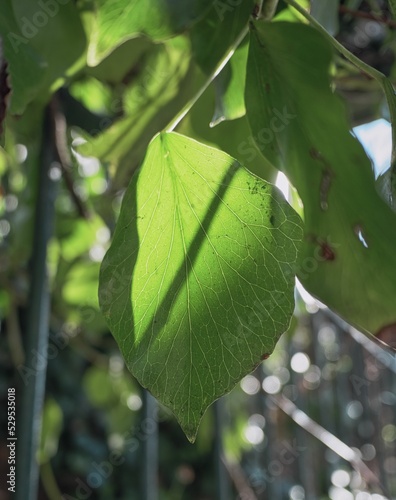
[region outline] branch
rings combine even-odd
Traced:
[[[67,142],[67,124],[65,116],[61,110],[60,105],[55,95],[50,104],[51,112],[54,124],[54,140],[56,152],[61,168],[66,187],[74,203],[78,213],[82,218],[89,219],[90,217],[89,211],[83,201],[75,190],[71,169],[72,161]]]
[[[367,484],[374,484],[381,488],[383,493],[387,493],[385,487],[380,482],[376,475],[372,472],[362,460],[357,452],[308,416],[306,413],[301,410],[290,400],[283,396],[269,396],[272,402],[282,410],[298,425],[321,442],[339,456],[350,463],[356,471],[360,474]]]
[[[227,470],[231,478],[238,493],[240,498],[251,500],[257,500],[257,497],[254,491],[249,484],[249,480],[240,464],[236,462],[227,460],[227,458],[223,455],[221,458],[223,463]]]
[[[249,31],[249,27],[250,26],[246,25],[236,39],[227,52],[210,75],[203,85],[193,97],[182,109],[176,116],[164,129],[167,132],[172,132],[178,125],[187,114],[190,110],[203,94],[212,82],[220,73],[224,68],[230,59]]]
[[[348,14],[353,17],[366,19],[373,20],[379,23],[384,24],[391,28],[396,28],[396,21],[382,17],[376,15],[371,13],[351,9],[343,5],[339,5],[339,12],[344,14]]]

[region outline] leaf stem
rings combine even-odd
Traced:
[[[309,23],[324,35],[328,40],[342,55],[356,66],[362,71],[378,82],[381,86],[387,99],[392,127],[392,144],[391,167],[391,179],[392,185],[396,185],[396,100],[395,91],[391,82],[384,74],[365,63],[353,54],[327,32],[325,28],[319,23],[302,7],[294,0],[285,0],[285,2],[294,8],[309,21]]]
[[[247,24],[240,33],[236,39],[230,47],[224,56],[219,62],[216,67],[198,91],[192,98],[173,119],[164,129],[167,132],[172,132],[179,124],[203,94],[212,82],[219,74],[224,68],[230,59],[249,31],[249,25]]]
[[[261,9],[259,17],[264,20],[271,20],[275,14],[276,10],[279,0],[264,0],[262,3]]]

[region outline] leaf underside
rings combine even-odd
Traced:
[[[231,390],[240,379],[255,368],[262,359],[272,352],[279,337],[288,327],[293,310],[294,271],[301,232],[300,220],[275,187],[257,178],[227,154],[175,133],[163,133],[153,138],[141,169],[134,176],[125,196],[112,244],[102,264],[99,293],[100,306],[125,358],[130,370],[143,386],[173,411],[190,441],[194,441],[199,423],[204,412],[213,401]]]

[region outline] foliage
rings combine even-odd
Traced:
[[[0,299],[2,317],[9,318],[26,303],[30,277],[26,271],[32,246],[32,217],[43,151],[53,156],[49,177],[65,181],[56,188],[56,223],[47,254],[52,294],[52,329],[76,332],[83,328],[87,343],[93,346],[111,330],[134,377],[174,412],[191,442],[207,407],[271,354],[280,335],[288,329],[293,313],[294,276],[298,276],[307,290],[354,325],[377,337],[395,340],[395,227],[394,198],[396,167],[391,165],[377,187],[369,159],[352,133],[345,108],[337,92],[345,75],[356,77],[356,67],[385,90],[388,107],[375,106],[374,116],[388,112],[393,119],[396,107],[391,80],[350,53],[303,10],[308,2],[280,1],[273,19],[262,19],[259,2],[159,1],[6,1],[0,17],[5,64],[1,64],[0,97],[7,107],[0,161],[4,184],[0,228],[3,290]],[[277,169],[284,171],[297,191],[293,210],[274,185]],[[329,2],[328,11],[313,1],[312,13],[320,22],[331,12],[330,34],[337,34],[339,2]],[[17,364],[23,361],[18,323],[8,322],[15,338],[14,355]],[[62,425],[52,401],[45,410],[56,428]],[[264,2],[263,11],[267,15],[276,2]],[[42,129],[49,113],[52,127]]]

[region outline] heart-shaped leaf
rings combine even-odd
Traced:
[[[254,176],[227,154],[175,133],[163,133],[153,138],[141,169],[134,176],[125,196],[112,244],[102,264],[99,295],[101,308],[131,371],[161,402],[172,409],[188,438],[193,442],[202,416],[212,402],[230,390],[265,357],[271,353],[279,337],[288,327],[293,310],[294,271],[301,231],[299,218],[275,187]]]

